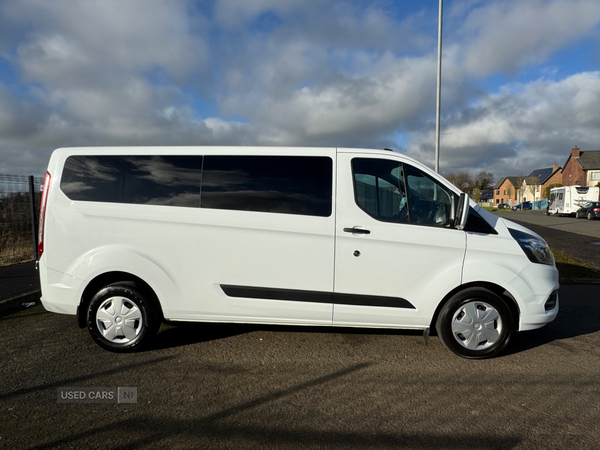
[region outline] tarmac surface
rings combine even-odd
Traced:
[[[17,301],[21,298],[40,291],[40,286],[39,275],[35,267],[35,260],[23,263],[7,266],[0,267],[0,304],[14,300]]]
[[[270,449],[485,449],[508,450],[599,449],[600,432],[600,300],[597,286],[563,285],[560,290],[561,311],[555,321],[541,329],[516,334],[504,355],[489,360],[473,361],[456,357],[433,336],[425,347],[421,334],[403,331],[195,324],[176,326],[163,325],[155,342],[147,350],[130,354],[115,354],[103,350],[93,342],[86,330],[77,328],[73,317],[46,312],[41,305],[11,311],[0,316],[0,449],[122,449],[145,448]],[[136,393],[131,403],[92,403],[61,400],[61,392],[85,392],[103,393],[125,388]]]
[[[93,449],[172,448],[248,449],[495,449],[500,450],[599,449],[600,435],[600,292],[598,285],[562,285],[559,292],[560,310],[557,320],[538,330],[515,334],[505,354],[491,360],[471,361],[454,356],[434,335],[426,347],[420,333],[406,331],[201,324],[163,325],[154,343],[142,352],[115,355],[96,346],[85,329],[78,328],[73,317],[46,312],[40,304],[33,262],[0,269],[0,299],[14,299],[0,304],[0,449],[85,448]],[[592,246],[589,235],[526,223],[540,218],[527,212],[512,214],[508,218],[525,224],[548,240],[576,252]],[[112,392],[121,388],[135,389],[135,400],[130,403],[62,403],[61,392],[84,392],[82,388],[98,393]],[[598,263],[593,252],[581,255]]]

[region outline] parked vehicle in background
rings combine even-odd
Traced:
[[[501,203],[497,205],[497,207],[499,210],[502,209],[510,209],[510,205],[509,205],[506,203]]]
[[[512,207],[512,210],[531,210],[533,205],[532,206],[532,202],[527,201],[520,204],[518,204]]]
[[[576,212],[576,219],[588,217],[586,218],[590,220],[600,218],[600,200],[595,202],[591,202],[587,203],[581,208]]]
[[[550,197],[547,212],[548,215],[575,215],[579,209],[589,202],[598,201],[600,194],[600,188],[596,187],[583,186],[564,186],[550,189]]]
[[[49,311],[74,315],[99,346],[114,352],[132,351],[146,344],[158,330],[161,320],[233,323],[419,329],[426,339],[432,326],[448,349],[465,358],[487,358],[502,352],[514,332],[540,328],[557,317],[559,281],[554,259],[546,242],[534,232],[484,210],[444,178],[417,161],[392,151],[336,148],[226,147],[118,147],[58,149],[52,153],[45,180],[40,218],[39,266],[43,306]]]

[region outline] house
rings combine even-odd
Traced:
[[[539,201],[546,198],[546,187],[552,185],[562,183],[562,178],[561,167],[555,163],[552,168],[538,169],[533,171],[526,177],[524,177],[521,191],[523,199],[523,201]]]
[[[600,150],[586,151],[582,151],[575,145],[564,165],[562,172],[562,185],[567,186],[577,185],[584,186],[595,186],[600,180]]]
[[[518,190],[517,186],[519,185],[519,177],[504,177],[497,182],[493,189],[493,202],[495,206],[504,203],[510,205],[514,205],[517,198],[517,194]]]
[[[486,203],[490,203],[490,205],[493,201],[493,195],[494,191],[490,189],[491,190],[485,190],[481,191],[481,195],[480,202]]]

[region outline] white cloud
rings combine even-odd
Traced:
[[[536,64],[544,61],[554,52],[569,43],[591,33],[600,24],[600,3],[596,0],[512,0],[502,1],[481,2],[475,9],[471,9],[464,19],[459,31],[464,37],[464,65],[467,73],[478,76],[485,76],[497,71],[515,72],[525,64]]]
[[[192,26],[184,2],[169,3],[158,0],[130,0],[126,1],[104,0],[24,0],[4,5],[2,12],[10,19],[32,24],[33,32],[22,31],[26,34],[17,49],[23,75],[30,80],[54,86],[99,86],[109,82],[115,85],[123,74],[148,72],[158,68],[179,81],[189,77],[193,71],[205,69],[208,61],[208,51],[204,40],[192,31]]]
[[[34,165],[41,171],[51,148],[65,145],[188,144],[334,145],[379,147],[392,146],[399,133],[407,140],[406,152],[433,166],[437,12],[433,6],[401,17],[403,8],[385,0],[366,3],[352,0],[216,0],[210,9],[203,2],[146,0],[24,0],[0,3],[0,56],[15,73],[5,82],[0,72],[0,150],[3,162],[10,160],[18,173]],[[492,96],[484,90],[486,76],[520,74],[532,65],[547,76],[558,77],[570,70],[555,72],[539,63],[585,37],[597,38],[600,20],[600,3],[596,0],[452,0],[446,18],[444,53],[443,132],[442,141],[442,166],[449,169],[492,170],[497,176],[512,174],[518,168],[533,169],[559,161],[572,145],[600,147],[598,73],[587,72],[560,79],[542,79],[533,83],[511,83]]]
[[[474,105],[449,118],[443,127],[443,135],[441,141],[441,168],[448,171],[468,170],[474,173],[485,167],[499,176],[526,174],[535,169],[552,166],[554,162],[562,165],[572,147],[576,145],[585,150],[600,150],[600,72],[589,72],[574,75],[559,81],[540,80],[526,84],[516,84],[505,86],[501,93],[483,97]],[[415,135],[407,153],[432,164],[433,131],[424,135]]]

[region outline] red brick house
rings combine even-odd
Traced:
[[[572,150],[566,162],[562,171],[562,185],[567,186],[577,185],[584,186],[595,186],[600,180],[600,150],[590,151],[581,151],[576,145]]]

